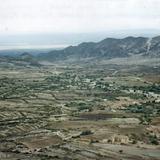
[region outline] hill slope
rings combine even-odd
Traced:
[[[77,46],[71,46],[66,48],[62,50],[55,50],[50,52],[46,54],[39,54],[38,57],[42,60],[56,61],[57,60],[66,60],[70,58],[78,59],[85,58],[97,58],[108,59],[115,58],[128,57],[132,55],[143,54],[141,55],[150,56],[160,56],[160,36],[158,37],[151,38],[141,37],[127,37],[123,39],[107,38],[101,41],[96,43],[92,42],[88,42],[82,43]]]

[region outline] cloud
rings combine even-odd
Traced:
[[[111,30],[130,29],[140,29],[144,28],[145,29],[150,28],[159,29],[160,25],[160,0],[57,0],[6,0],[0,0],[0,32],[4,34],[23,33],[45,33],[50,32],[54,33],[61,32],[73,32],[77,33],[84,32],[95,32]]]

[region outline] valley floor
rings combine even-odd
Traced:
[[[62,159],[69,160],[121,160],[156,160],[160,159],[160,68],[156,67],[139,65],[120,65],[104,64],[82,65],[78,64],[66,65],[46,65],[39,67],[28,66],[26,67],[16,65],[7,67],[0,64],[0,160],[56,160]]]

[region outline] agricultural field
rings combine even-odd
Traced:
[[[35,66],[23,66],[15,65],[6,67],[0,64],[0,160],[57,160],[61,159],[68,160],[118,160],[122,159],[137,160],[160,160],[160,71],[159,67],[147,66],[100,64],[69,64],[67,65],[59,63],[60,64]]]

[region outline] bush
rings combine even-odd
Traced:
[[[89,130],[84,130],[86,131],[82,131],[81,135],[89,135],[93,133]]]
[[[137,144],[137,140],[133,140],[132,143],[133,144]]]
[[[159,144],[158,140],[156,136],[150,136],[150,143],[154,144],[155,145],[159,145]]]
[[[155,145],[159,145],[159,142],[155,139],[150,142]]]
[[[123,150],[119,150],[119,153],[123,153]]]

